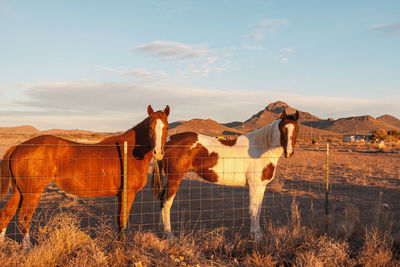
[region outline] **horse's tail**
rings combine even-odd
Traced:
[[[3,158],[0,164],[0,199],[4,199],[5,195],[8,193],[11,180],[10,159],[11,155],[16,147],[11,147],[6,153]]]
[[[161,194],[163,182],[163,177],[162,173],[163,169],[163,165],[162,160],[158,161],[155,161],[154,164],[151,180],[151,185],[153,197],[156,200],[161,200]]]

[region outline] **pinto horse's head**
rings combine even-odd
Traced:
[[[283,111],[281,115],[281,121],[279,122],[280,140],[281,146],[283,147],[284,151],[284,155],[286,158],[290,158],[294,153],[294,148],[296,141],[297,135],[299,128],[298,123],[297,123],[299,118],[299,114],[298,110],[294,115],[288,115],[287,116],[286,111]]]
[[[168,133],[167,134],[168,125],[168,121],[167,119],[170,111],[168,104],[164,110],[165,111],[160,111],[154,112],[154,111],[150,104],[147,109],[149,117],[149,136],[151,144],[153,148],[153,155],[154,159],[158,160],[162,160],[164,153],[164,148],[166,141]]]

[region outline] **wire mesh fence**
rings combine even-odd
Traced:
[[[274,180],[266,187],[261,213],[262,226],[266,223],[285,224],[291,219],[291,205],[294,199],[298,204],[302,224],[307,225],[318,223],[327,223],[329,227],[337,229],[353,218],[353,223],[362,226],[383,223],[382,220],[387,220],[392,230],[400,234],[399,225],[389,223],[400,220],[400,204],[398,200],[400,189],[400,155],[397,149],[385,151],[369,147],[357,146],[350,147],[332,144],[329,156],[329,201],[328,211],[329,221],[326,221],[325,193],[326,183],[326,145],[317,146],[304,144],[296,147],[295,155],[289,159],[281,158],[277,167]],[[241,231],[248,234],[250,225],[249,206],[249,191],[247,187],[222,186],[208,182],[192,171],[185,173],[171,209],[171,221],[173,232],[193,231],[223,227],[230,233]],[[67,192],[50,182],[41,196],[39,204],[34,214],[31,227],[33,235],[55,214],[61,211],[66,211],[78,214],[83,228],[89,230],[94,229],[104,220],[117,230],[119,212],[123,200],[111,192],[102,197],[82,197]],[[122,158],[76,158],[71,159],[59,159],[56,164],[60,168],[58,181],[64,182],[73,179],[97,178],[90,183],[106,184],[108,178],[120,182],[117,190],[123,190]],[[137,193],[128,219],[128,232],[142,229],[160,233],[160,201],[153,200],[150,183],[151,164],[147,184],[142,190]],[[26,166],[43,165],[43,172],[28,174],[30,179],[47,179],[49,163],[44,159],[31,159],[25,159]],[[9,226],[6,235],[20,241],[19,228],[15,215]],[[84,191],[107,189],[97,186],[93,187],[89,184],[86,188],[80,188],[74,191],[81,195],[85,195]],[[63,165],[73,165],[72,172],[63,172]],[[0,202],[0,208],[3,208],[11,194]],[[106,166],[114,166],[115,172],[111,172]],[[134,166],[128,162],[126,166]],[[93,192],[97,196],[102,194]]]

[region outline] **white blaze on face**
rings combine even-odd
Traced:
[[[164,124],[160,119],[157,119],[156,123],[155,132],[155,148],[154,148],[156,159],[161,156],[161,160],[162,158],[162,139],[163,129],[165,125]]]
[[[293,151],[292,140],[294,128],[294,125],[291,123],[288,124],[284,126],[287,130],[287,142],[286,151],[288,156],[292,155]]]

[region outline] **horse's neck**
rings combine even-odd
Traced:
[[[109,137],[100,142],[100,144],[118,143],[122,143],[127,140],[129,146],[130,145],[138,145],[143,146],[150,145],[150,142],[148,138],[148,122],[149,118],[147,118],[132,128],[123,133],[119,135]]]
[[[146,118],[146,119],[131,129],[135,132],[135,147],[133,151],[133,155],[136,159],[140,160],[144,160],[148,162],[151,160],[151,151],[152,151],[154,147],[153,147],[149,137],[149,118]]]
[[[149,131],[148,133],[149,127],[149,117],[148,117],[140,123],[132,128],[131,131],[134,131],[136,140],[135,145],[142,146],[151,146],[151,143],[149,137]]]
[[[252,132],[248,134],[248,137],[252,144],[257,147],[265,149],[273,149],[277,147],[280,147],[280,140],[278,124],[279,124],[279,120],[277,120],[268,125],[263,127]]]

